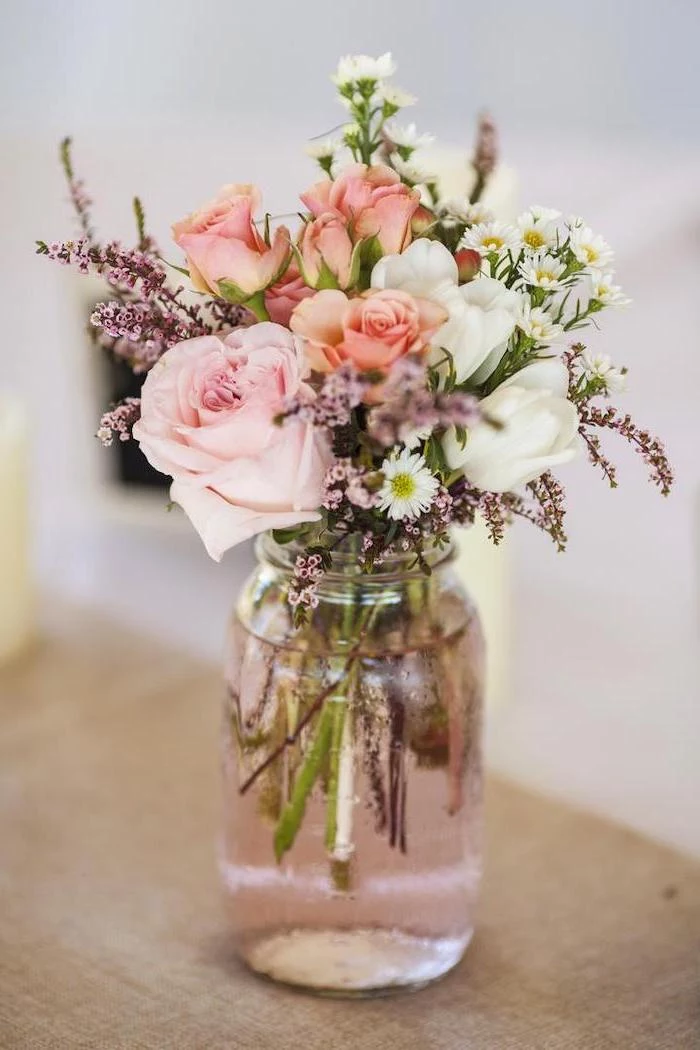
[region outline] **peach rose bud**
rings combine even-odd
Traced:
[[[480,270],[481,262],[481,257],[479,252],[471,249],[464,248],[458,250],[455,254],[455,259],[458,269],[458,276],[459,284],[465,284],[470,282]]]

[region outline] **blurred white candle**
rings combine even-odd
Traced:
[[[29,560],[28,459],[28,429],[25,415],[19,402],[8,395],[0,395],[0,664],[24,650],[32,635],[33,621],[33,607]]]
[[[483,524],[479,519],[472,528],[458,530],[458,568],[461,578],[475,601],[481,616],[487,645],[486,680],[486,696],[489,704],[500,704],[507,697],[509,690],[510,644],[510,624],[509,555],[507,538],[496,548],[491,541]],[[439,194],[441,201],[468,199],[477,177],[467,150],[454,147],[436,146],[422,149],[419,154],[420,166],[437,176]],[[518,180],[514,170],[499,163],[487,180],[480,201],[503,222],[514,222],[518,213]]]
[[[469,197],[477,177],[467,151],[455,147],[431,146],[420,149],[416,155],[416,164],[436,176],[441,201],[458,200],[463,201]],[[518,180],[514,170],[498,163],[487,181],[481,196],[481,203],[495,214],[498,219],[505,222],[513,222],[518,215]]]
[[[486,697],[489,704],[500,705],[506,698],[509,692],[510,602],[510,571],[508,542],[507,538],[497,546],[493,544],[482,521],[478,519],[472,527],[456,530],[457,550],[457,569],[461,579],[477,606],[482,622],[486,643]]]

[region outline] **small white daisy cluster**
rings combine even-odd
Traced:
[[[402,109],[415,104],[416,97],[389,82],[397,69],[392,54],[388,52],[375,58],[367,55],[348,55],[340,59],[337,69],[331,78],[338,91],[339,100],[348,113],[348,119],[343,126],[342,135],[337,138],[323,136],[307,145],[307,154],[316,161],[327,175],[332,176],[334,166],[347,159],[347,153],[355,161],[370,163],[378,142],[382,142],[390,155],[390,163],[404,181],[411,186],[429,183],[431,176],[410,161],[416,149],[429,145],[433,140],[433,136],[419,133],[414,123],[403,125],[392,120]]]
[[[596,381],[604,387],[606,392],[623,392],[626,388],[626,369],[616,368],[608,354],[593,352],[585,347],[576,359],[576,363],[585,379]]]

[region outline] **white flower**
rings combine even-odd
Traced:
[[[598,379],[603,381],[607,390],[613,392],[623,391],[626,387],[626,373],[614,366],[610,357],[602,353],[595,353],[586,348],[578,357],[577,361],[584,375],[591,379]]]
[[[419,134],[415,122],[404,126],[400,126],[393,122],[389,122],[384,125],[384,130],[392,142],[397,146],[413,149],[416,149],[428,146],[434,141],[434,136],[427,134]]]
[[[418,238],[403,253],[384,256],[375,266],[372,272],[371,282],[372,288],[402,290],[413,295],[441,300],[441,294],[456,288],[458,278],[457,265],[453,257],[446,247],[439,242],[424,238]]]
[[[469,203],[466,197],[462,199],[453,199],[444,203],[442,210],[447,213],[450,217],[454,217],[469,226],[492,223],[495,219],[494,213],[480,202],[473,204]]]
[[[403,90],[397,86],[382,81],[378,86],[377,91],[380,99],[392,106],[398,109],[413,105],[417,102],[417,98],[413,95]]]
[[[527,285],[542,288],[546,290],[558,289],[562,283],[560,279],[565,270],[565,265],[553,255],[545,251],[539,251],[526,258],[519,268],[519,272]]]
[[[579,419],[576,408],[566,397],[568,386],[568,371],[559,359],[550,358],[529,364],[481,401],[480,407],[485,418],[469,430],[466,442],[463,447],[452,427],[443,438],[443,447],[448,464],[453,469],[461,469],[473,485],[486,491],[505,492],[536,478],[546,471],[573,459],[577,452]]]
[[[330,79],[339,87],[360,81],[374,81],[383,80],[393,75],[396,69],[391,53],[387,52],[376,59],[366,55],[349,55],[341,58],[336,71]]]
[[[586,226],[585,220],[580,216],[573,214],[571,214],[566,217],[565,222],[566,226],[571,230],[577,228]]]
[[[500,253],[509,250],[518,250],[520,246],[519,232],[513,227],[497,221],[476,224],[465,232],[462,242],[463,246],[475,249],[483,255],[487,255],[493,252]]]
[[[436,176],[410,161],[406,161],[397,153],[392,153],[390,160],[393,167],[402,179],[413,185],[418,184],[424,184],[435,181]]]
[[[563,326],[553,321],[551,314],[546,309],[539,307],[532,307],[529,296],[523,296],[518,308],[517,325],[528,337],[541,344],[548,344],[560,337],[564,330]]]
[[[336,139],[328,138],[321,141],[313,141],[308,144],[305,149],[306,154],[313,159],[319,160],[324,159],[331,159],[342,147],[342,143]]]
[[[398,456],[392,456],[384,460],[381,468],[385,479],[379,494],[379,508],[386,511],[388,516],[393,519],[414,518],[428,510],[439,487],[438,481],[429,470],[423,457],[404,448]]]
[[[553,222],[560,218],[561,212],[558,210],[537,205],[532,205],[528,211],[535,222]]]
[[[374,267],[371,280],[372,288],[403,290],[413,295],[431,299],[439,303],[448,311],[448,319],[432,339],[431,361],[435,364],[445,358],[444,349],[452,355],[458,383],[468,378],[479,368],[493,350],[508,339],[514,328],[518,297],[516,293],[506,288],[500,281],[481,275],[465,285],[459,286],[457,265],[453,256],[440,242],[419,237],[402,254],[385,256]]]
[[[606,306],[617,307],[628,305],[631,301],[613,281],[613,272],[604,273],[599,270],[591,270],[588,276],[589,278],[591,298],[597,300]]]
[[[530,250],[537,251],[555,246],[557,241],[557,230],[554,220],[542,218],[535,212],[543,212],[545,209],[531,209],[519,216],[516,222],[523,246]]]
[[[588,226],[575,226],[570,233],[570,245],[576,259],[585,266],[592,268],[602,268],[612,261],[614,254],[609,244],[599,235],[595,235]]]

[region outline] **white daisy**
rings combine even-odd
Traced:
[[[424,184],[435,181],[436,176],[410,161],[406,161],[397,153],[391,153],[391,165],[404,180],[412,185],[419,184]]]
[[[548,290],[552,290],[561,287],[561,277],[565,270],[565,265],[551,253],[541,251],[534,253],[519,266],[519,271],[526,284]]]
[[[586,348],[577,359],[583,374],[590,378],[595,378],[603,381],[607,390],[613,392],[619,392],[624,390],[626,386],[626,372],[614,366],[609,356],[601,353],[595,353]]]
[[[334,84],[339,87],[360,81],[374,81],[383,80],[393,75],[396,69],[391,53],[388,52],[376,58],[365,55],[350,55],[340,58],[336,72],[330,77]]]
[[[571,214],[566,217],[565,222],[566,226],[572,230],[578,227],[583,227],[586,225],[585,220],[581,217],[574,214]]]
[[[590,270],[589,276],[591,298],[597,300],[607,306],[618,307],[627,305],[632,301],[624,295],[619,285],[614,284],[612,272],[604,273],[599,270]]]
[[[609,244],[599,235],[595,235],[589,226],[577,226],[571,229],[570,238],[571,248],[576,259],[586,267],[595,268],[602,268],[612,261],[614,254]]]
[[[558,210],[537,205],[534,205],[529,208],[529,214],[533,217],[534,221],[541,222],[553,222],[560,218],[561,212]]]
[[[324,159],[332,159],[341,147],[342,149],[342,144],[338,139],[326,138],[325,140],[319,141],[313,141],[308,144],[305,149],[306,154],[313,159],[319,160]]]
[[[448,200],[443,206],[443,211],[449,216],[459,220],[469,226],[491,224],[495,219],[495,214],[480,202],[470,204],[467,198]]]
[[[538,216],[535,211],[544,211],[544,209],[531,209],[519,216],[516,222],[522,243],[525,248],[535,251],[552,247],[556,245],[557,237],[557,229],[553,219],[545,219]]]
[[[528,337],[541,344],[548,344],[560,337],[564,330],[562,326],[554,321],[551,315],[546,309],[539,307],[532,307],[528,296],[523,296],[519,306],[516,324]]]
[[[428,146],[434,141],[434,136],[427,134],[419,134],[415,122],[404,126],[398,125],[393,122],[390,122],[384,125],[384,130],[392,142],[397,146],[412,149],[416,149]]]
[[[381,468],[385,479],[382,487],[379,491],[379,508],[386,511],[388,516],[393,519],[415,518],[429,509],[439,486],[438,481],[429,470],[423,457],[404,448],[398,456],[392,456],[384,460]]]
[[[417,97],[403,90],[397,86],[381,81],[376,89],[380,99],[389,105],[398,109],[413,105],[417,102]]]
[[[518,250],[520,242],[518,231],[513,227],[497,221],[480,223],[470,228],[466,231],[462,241],[463,246],[475,249],[483,255],[488,255],[494,252],[499,253],[509,250]]]

